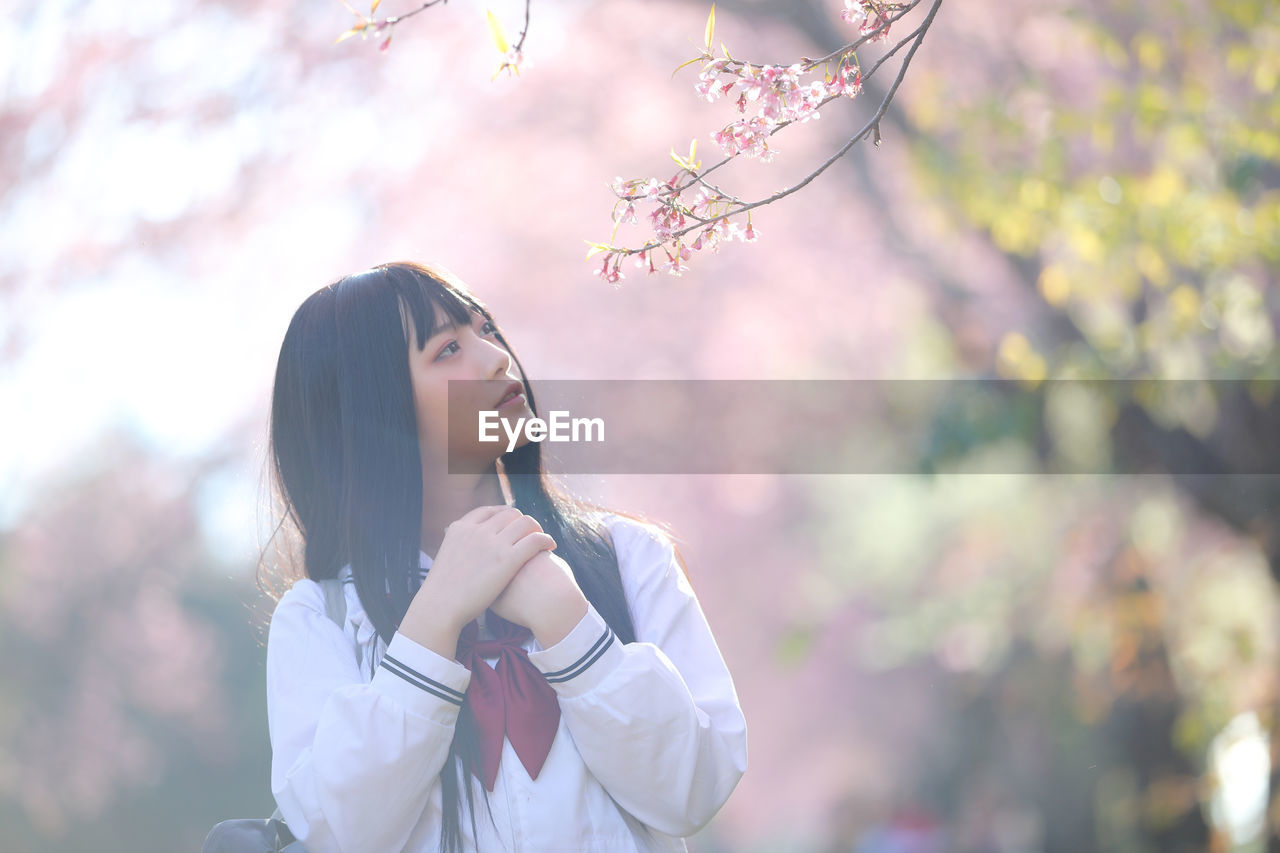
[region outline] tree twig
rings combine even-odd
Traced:
[[[863,127],[821,165],[798,183],[762,199],[744,203],[733,199],[735,206],[726,212],[700,220],[694,225],[673,231],[663,239],[648,243],[639,248],[632,249],[609,247],[608,251],[616,255],[627,256],[651,251],[673,241],[677,242],[686,235],[720,221],[778,201],[804,188],[845,155],[859,141],[874,133],[877,145],[879,141],[879,124],[905,77],[906,71],[936,15],[943,0],[934,0],[924,21],[873,66],[872,73],[907,42],[913,42],[901,64],[896,77],[876,111]],[[691,172],[691,179],[674,191],[675,197],[695,183],[700,183],[725,198],[729,196],[704,180],[706,176],[736,157],[730,156],[698,173]],[[793,122],[778,124],[771,132],[770,136]],[[832,95],[820,102],[819,107],[842,95]],[[675,202],[659,202],[673,207]],[[832,54],[843,53],[843,48]],[[633,195],[629,200],[641,198]],[[921,0],[915,0],[913,7]]]

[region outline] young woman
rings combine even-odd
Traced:
[[[569,498],[543,474],[538,442],[524,442],[505,454],[506,443],[449,442],[449,423],[475,425],[480,409],[515,418],[538,413],[522,369],[485,306],[448,272],[412,263],[392,263],[342,279],[313,293],[296,312],[284,337],[273,390],[270,433],[272,470],[286,518],[300,538],[303,574],[277,603],[269,629],[266,673],[273,793],[288,827],[310,853],[461,850],[612,851],[678,850],[720,810],[746,769],[746,726],[733,683],[671,540],[655,524]],[[326,604],[326,585],[343,596],[342,628]]]

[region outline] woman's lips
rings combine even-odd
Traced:
[[[497,408],[501,409],[518,403],[523,405],[524,399],[523,393],[518,393],[508,398],[498,404]]]

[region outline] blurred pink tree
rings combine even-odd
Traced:
[[[231,707],[225,656],[229,650],[244,653],[251,642],[228,640],[226,622],[249,641],[242,608],[229,598],[230,587],[211,593],[203,541],[189,489],[208,467],[222,463],[214,457],[184,472],[163,464],[124,438],[112,442],[105,436],[99,448],[104,464],[50,491],[19,528],[0,538],[0,646],[5,650],[0,686],[0,804],[17,815],[6,821],[6,850],[20,850],[61,839],[84,845],[86,827],[121,828],[112,811],[131,790],[154,790],[194,761],[207,777],[242,760],[246,745],[239,711]],[[147,830],[173,829],[173,815],[155,814]],[[172,804],[174,814],[185,814],[194,804]],[[221,619],[208,608],[221,595]],[[188,835],[180,846],[189,846],[198,839]]]

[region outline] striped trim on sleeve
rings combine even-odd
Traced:
[[[463,704],[465,694],[425,675],[411,668],[389,654],[384,654],[380,666],[409,683],[427,692],[458,706]]]
[[[584,672],[601,657],[617,637],[606,623],[604,631],[588,651],[570,666],[560,670],[543,674],[549,683],[560,683],[568,681]]]

